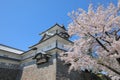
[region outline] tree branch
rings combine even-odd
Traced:
[[[108,52],[110,51],[100,42],[98,38],[96,38],[96,40],[100,45],[100,46],[106,50]]]
[[[107,43],[111,46],[111,43],[109,41],[102,39],[100,39]]]
[[[119,34],[118,36],[117,34],[120,30],[119,28],[116,32],[116,41],[118,41],[120,38]]]
[[[106,50],[108,52],[110,51],[100,42],[98,38],[95,37],[88,32],[88,34],[96,40],[100,46]]]
[[[105,32],[106,36],[107,35],[110,39],[111,37],[108,32]]]
[[[119,72],[116,70],[107,65],[103,63],[99,63],[101,62],[97,63],[103,66],[104,66],[112,71],[117,74],[120,75],[120,72]]]

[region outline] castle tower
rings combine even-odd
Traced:
[[[58,24],[56,24],[49,29],[39,34],[42,36],[42,39],[36,44],[30,47],[30,50],[26,52],[23,55],[22,53],[22,58],[21,67],[25,67],[23,69],[22,77],[21,80],[55,80],[57,79],[57,75],[59,75],[58,72],[59,68],[58,70],[59,65],[58,67],[58,61],[57,57],[62,51],[66,51],[64,47],[65,44],[71,44],[73,43],[69,40],[69,36],[66,31],[65,27]],[[62,78],[61,80],[63,80]]]

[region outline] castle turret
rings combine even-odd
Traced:
[[[39,77],[39,80],[56,80],[57,68],[57,55],[59,55],[62,51],[66,51],[64,47],[65,44],[72,44],[72,43],[69,39],[69,35],[68,35],[66,30],[64,26],[62,25],[56,24],[52,26],[52,27],[45,31],[39,34],[42,36],[42,39],[36,44],[30,47],[30,50],[26,52],[23,55],[22,53],[23,59],[21,66],[25,67],[24,68],[23,73],[22,80],[25,80],[26,77],[28,80],[38,80],[38,78],[36,78],[33,76],[29,76],[28,72],[29,73],[33,73],[34,75],[37,74],[35,75],[41,75],[45,74],[47,76],[45,77],[41,76],[37,76]],[[30,70],[33,69],[34,69],[34,71]],[[30,79],[33,78],[35,79]]]

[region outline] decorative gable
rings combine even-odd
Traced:
[[[40,41],[40,42],[45,40],[49,38],[54,35],[54,34],[46,32]]]
[[[70,37],[68,33],[66,32],[60,32],[59,35],[63,38],[68,39]]]
[[[33,59],[37,60],[36,61],[36,63],[37,65],[48,62],[51,55],[40,53],[39,53],[35,55]]]
[[[58,31],[58,33],[61,32],[66,31],[65,27],[62,25],[60,25],[56,23],[56,24],[52,26],[52,27],[45,31],[39,34],[42,36],[46,35],[44,34],[52,35],[57,33]]]

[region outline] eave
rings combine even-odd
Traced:
[[[30,48],[31,48],[37,45],[50,39],[51,38],[52,38],[57,35],[58,36],[65,40],[66,40],[73,44],[73,42],[68,39],[66,39],[62,37],[58,34],[57,33],[55,34],[49,38],[48,38],[45,40],[41,41],[34,45],[29,47]]]
[[[21,54],[24,53],[24,51],[19,49],[18,49],[8,46],[1,44],[0,45],[0,50],[1,50],[13,53],[17,54]]]
[[[17,62],[22,61],[20,59],[10,58],[11,57],[0,56],[0,59],[12,60],[13,61],[19,61]]]

